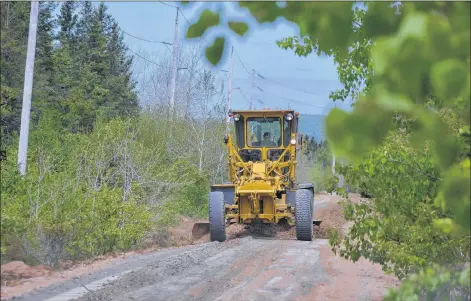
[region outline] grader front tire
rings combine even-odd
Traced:
[[[225,221],[225,208],[224,197],[223,192],[218,191],[210,192],[209,199],[209,213],[210,235],[210,241],[217,241],[222,242],[226,240]]]
[[[296,191],[295,211],[296,233],[297,240],[306,241],[312,241],[313,233],[313,223],[312,219],[313,211],[313,194],[311,190],[307,189],[300,189]]]

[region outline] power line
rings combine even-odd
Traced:
[[[230,80],[229,79],[227,75],[224,71],[220,70],[220,72],[222,72],[226,78],[226,79]]]
[[[148,59],[134,51],[131,49],[129,48],[127,49],[135,55],[139,57],[149,63],[155,64],[155,65],[167,68],[169,68],[169,66],[166,66],[152,61]]]
[[[312,104],[297,100],[293,100],[293,99],[282,96],[280,96],[270,92],[266,92],[265,90],[265,93],[267,93],[276,97],[284,99],[290,102],[302,105],[319,108],[325,108],[325,106],[318,105]]]
[[[180,9],[180,13],[184,19],[185,19],[188,24],[193,25],[191,23],[181,11]]]
[[[233,88],[236,90],[240,91],[240,92],[245,99],[246,101],[250,103],[250,102],[243,92],[241,88],[239,87],[237,88]]]
[[[120,31],[124,34],[125,34],[139,40],[151,43],[157,43],[167,45],[171,45],[173,44],[168,42],[162,41],[158,41],[145,39],[129,33],[125,31],[120,27]],[[81,2],[77,2],[83,7],[81,8],[85,8],[83,3]],[[92,17],[95,17],[93,14]],[[165,4],[164,2],[163,4]]]
[[[131,34],[121,29],[122,32],[127,35],[137,39],[143,41],[151,43],[157,43],[167,45],[172,45],[172,43],[162,41],[148,40]]]
[[[243,63],[238,54],[236,50],[235,51],[236,56],[243,67],[246,71],[247,73],[251,75],[251,71],[250,73]]]
[[[294,103],[307,106],[319,108],[325,108],[325,106],[315,105],[307,103],[301,101],[295,100],[289,98],[283,97],[279,97],[282,98]]]
[[[315,96],[320,96],[316,94],[308,91],[292,87],[286,85],[273,80],[267,78],[257,73],[258,76],[264,80],[268,81],[273,83],[284,87],[290,89],[300,92],[308,94]]]
[[[169,52],[172,53],[172,51],[169,47],[168,45],[164,44],[164,45]]]
[[[176,6],[165,3],[161,1],[156,1],[164,5],[175,8],[179,8]]]

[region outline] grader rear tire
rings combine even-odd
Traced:
[[[312,219],[313,211],[313,194],[311,190],[307,189],[300,189],[296,191],[295,212],[296,234],[297,240],[306,241],[312,241],[313,233],[313,223]]]
[[[209,199],[209,213],[210,235],[210,241],[217,241],[222,242],[226,240],[225,222],[225,218],[224,214],[225,212],[225,208],[224,197],[223,192],[217,191],[210,192]]]

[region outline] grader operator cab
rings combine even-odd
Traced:
[[[209,197],[209,223],[196,223],[193,228],[193,236],[197,237],[209,231],[211,241],[226,241],[226,225],[231,223],[248,224],[258,222],[274,224],[283,223],[296,227],[296,236],[298,240],[311,241],[313,234],[313,224],[319,225],[321,221],[313,221],[314,184],[296,184],[296,153],[302,143],[301,138],[297,133],[299,113],[291,110],[255,110],[251,111],[230,111],[229,115],[235,123],[235,146],[232,137],[229,133],[223,139],[228,149],[229,157],[229,169],[230,183],[212,185]]]

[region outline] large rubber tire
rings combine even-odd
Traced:
[[[297,240],[306,241],[312,241],[313,235],[313,222],[312,218],[313,212],[313,192],[309,189],[299,189],[296,193],[295,216],[296,230],[296,234]]]
[[[225,221],[225,215],[224,217],[225,209],[224,196],[223,192],[218,191],[210,192],[209,199],[209,213],[210,235],[210,241],[217,241],[222,242],[226,240]]]

